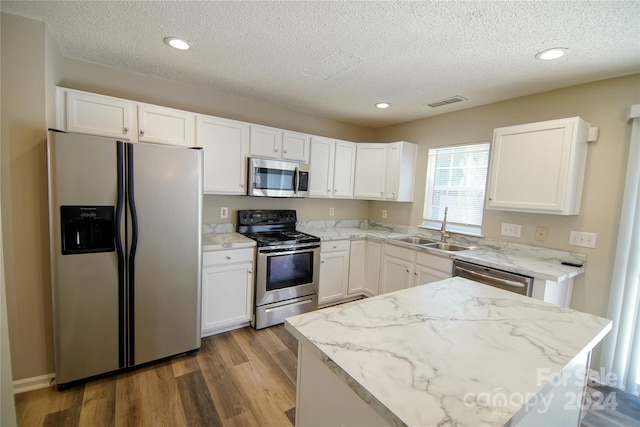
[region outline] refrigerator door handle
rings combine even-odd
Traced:
[[[135,260],[138,243],[138,233],[139,227],[135,199],[134,164],[134,147],[132,143],[126,144],[127,150],[127,179],[126,183],[127,189],[127,199],[131,221],[131,244],[129,249],[128,266],[128,303],[129,325],[129,366],[135,365],[135,350],[134,346],[135,340]]]
[[[117,152],[117,200],[115,214],[114,234],[118,266],[118,315],[119,323],[118,328],[119,350],[119,367],[122,368],[126,367],[127,339],[125,316],[126,310],[126,303],[125,291],[126,287],[125,264],[125,259],[122,234],[123,228],[123,216],[125,205],[125,197],[126,193],[125,184],[125,159],[124,142],[118,141],[116,146]]]

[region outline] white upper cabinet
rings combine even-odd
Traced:
[[[296,161],[305,163],[309,163],[310,141],[310,136],[305,134],[274,128],[263,126],[251,125],[250,144],[250,155],[252,156],[283,160]]]
[[[357,144],[345,141],[336,141],[335,146],[335,153],[333,189],[333,198],[353,198],[354,192],[354,176],[356,157],[356,148]]]
[[[135,112],[137,107],[134,102],[106,96],[77,91],[66,90],[57,88],[58,106],[57,127],[64,131],[117,138],[128,140],[135,140],[137,132]]]
[[[281,159],[282,141],[282,130],[263,126],[251,125],[250,130],[250,155],[267,158],[277,159]]]
[[[296,132],[287,131],[283,131],[282,138],[282,159],[296,161],[304,163],[309,163],[310,157],[310,145],[311,137],[310,135]]]
[[[147,104],[137,103],[138,121],[138,141],[143,142],[149,142],[183,146],[190,147],[194,146],[194,130],[195,114],[189,112]]]
[[[197,145],[203,147],[204,153],[204,192],[211,194],[231,194],[242,195],[246,194],[246,179],[247,157],[249,150],[249,124],[241,122],[208,116],[197,115],[196,137]]]
[[[415,170],[417,154],[417,144],[401,141],[392,143],[365,143],[357,144],[354,197],[359,198],[377,200],[402,201],[413,201],[413,194],[415,178]]]
[[[378,143],[358,143],[357,148],[355,174],[354,197],[358,198],[376,200],[383,200],[386,178],[386,172],[387,160],[386,160],[388,144]]]
[[[356,144],[345,141],[337,141],[332,139],[320,137],[311,137],[311,144],[310,169],[310,197],[343,198],[353,198],[354,184],[354,173],[356,154]]]
[[[58,105],[57,112],[57,127],[64,131],[117,138],[132,141],[150,142],[191,147],[194,143],[195,114],[184,111],[96,94],[62,88],[57,88]]]
[[[388,149],[385,188],[385,200],[409,202],[413,201],[413,195],[417,154],[417,145],[412,143],[402,141],[389,144]]]
[[[584,175],[586,163],[589,123],[579,117],[568,118],[494,129],[490,171],[487,188],[487,209],[553,214],[564,215],[579,215]]]

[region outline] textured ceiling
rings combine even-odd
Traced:
[[[418,1],[223,1],[1,1],[1,11],[45,21],[65,57],[204,86],[367,127],[378,127],[563,87],[640,72],[640,1]],[[567,47],[569,53],[559,61],[545,62],[534,59],[535,53],[548,47]],[[188,51],[175,51],[162,43],[165,36],[179,36],[189,40],[193,47]],[[456,95],[468,100],[436,109],[426,104]],[[391,103],[391,108],[377,111],[372,104],[383,100]]]

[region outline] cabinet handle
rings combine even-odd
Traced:
[[[405,271],[408,273],[410,273],[410,270],[408,269]]]
[[[145,130],[140,130],[140,135],[143,136],[145,132],[143,131]]]
[[[284,152],[286,155],[287,151],[288,150],[283,150],[283,154]]]
[[[225,256],[226,261],[227,260],[231,260],[231,257],[229,256]]]
[[[253,274],[252,270],[248,270],[248,274]]]
[[[382,197],[384,194],[384,192],[379,193],[381,194]]]
[[[323,260],[321,260],[321,263],[325,263],[325,261]]]
[[[243,188],[244,188],[244,184],[240,184],[240,187]]]
[[[124,127],[123,129],[123,133],[127,133],[129,130],[129,128],[128,127]]]
[[[329,189],[327,189],[327,192],[329,193],[332,191]]]
[[[274,152],[277,153],[279,150],[276,148],[274,148]]]

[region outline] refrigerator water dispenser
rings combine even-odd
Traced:
[[[115,251],[115,245],[114,206],[60,206],[61,217],[62,249],[62,255],[105,252],[110,252]]]

